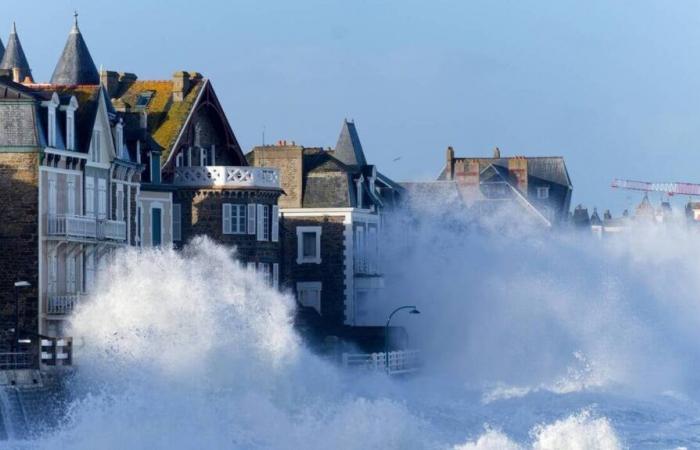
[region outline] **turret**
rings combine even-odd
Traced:
[[[13,81],[20,83],[25,82],[33,82],[30,68],[20,42],[16,29],[15,23],[13,21],[12,29],[9,37],[7,46],[4,51],[2,59],[0,62],[0,69],[9,70],[12,74]]]
[[[81,33],[78,26],[78,15],[76,11],[74,15],[74,24],[70,32],[62,54],[56,66],[51,79],[51,84],[68,85],[76,85],[80,84],[91,85],[96,85],[100,83],[100,77],[96,67]]]

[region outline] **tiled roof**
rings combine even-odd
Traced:
[[[100,83],[100,78],[92,58],[86,44],[78,27],[76,15],[75,23],[70,32],[62,54],[56,66],[51,79],[51,84],[68,85],[84,84],[89,85],[96,85]]]
[[[0,63],[0,69],[7,69],[20,68],[24,70],[27,76],[31,77],[31,71],[17,34],[15,25],[13,22],[13,27],[1,62]]]
[[[134,81],[118,99],[129,107],[130,114],[140,113],[141,107],[136,106],[140,95],[150,93],[151,97],[144,108],[148,113],[148,130],[157,144],[162,150],[162,160],[166,160],[177,138],[185,124],[195,102],[207,80],[201,79],[192,79],[192,84],[188,93],[181,102],[173,101],[172,95],[173,87],[173,81],[167,80],[154,80]]]

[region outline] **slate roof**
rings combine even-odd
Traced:
[[[362,166],[367,164],[367,163],[354,122],[345,119],[335,148],[335,157],[340,161],[350,166]]]
[[[0,40],[0,62],[4,56],[5,48],[1,39]]]
[[[99,74],[83,37],[78,27],[77,13],[75,17],[75,22],[70,32],[62,54],[54,70],[51,80],[51,84],[66,85],[96,85],[100,83]]]
[[[31,71],[17,33],[15,24],[13,22],[13,27],[8,40],[8,43],[3,56],[2,61],[0,61],[0,69],[7,69],[20,68],[24,70],[27,76],[31,77]]]
[[[162,152],[161,158],[165,162],[180,132],[184,126],[197,99],[207,80],[203,78],[193,78],[190,89],[182,102],[174,102],[172,98],[173,80],[146,80],[133,82],[124,92],[119,94],[116,102],[123,102],[131,111],[124,115],[135,117],[144,109],[148,112],[148,130],[154,141],[160,148]],[[150,92],[151,96],[145,107],[136,107],[139,96]]]
[[[571,181],[563,157],[525,157],[527,164],[528,176],[538,178],[546,181],[564,186],[571,187]],[[490,164],[497,168],[508,170],[508,158],[479,158],[459,157],[454,160],[475,160],[479,162],[480,170],[484,170]],[[438,180],[447,180],[447,167],[443,167],[442,171],[438,177]]]

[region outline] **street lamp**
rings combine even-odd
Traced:
[[[16,354],[18,352],[19,330],[19,289],[31,287],[30,283],[26,281],[18,281],[14,283],[15,297],[15,322],[14,335],[13,350]]]
[[[385,330],[385,368],[388,374],[389,370],[389,328],[392,317],[398,312],[405,309],[410,309],[409,314],[420,314],[420,312],[415,306],[411,305],[412,306],[402,306],[397,308],[390,314],[386,323]]]

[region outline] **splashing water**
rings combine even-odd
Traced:
[[[74,313],[71,331],[76,340],[76,373],[69,386],[73,399],[63,426],[26,445],[38,448],[135,448],[428,449],[594,449],[695,447],[700,441],[697,365],[700,360],[700,304],[694,297],[700,290],[700,265],[693,259],[700,249],[698,235],[683,229],[640,229],[614,240],[598,241],[582,235],[476,235],[431,224],[427,230],[418,229],[409,242],[389,242],[386,309],[394,298],[416,302],[423,313],[418,319],[397,316],[397,323],[407,327],[413,343],[421,345],[426,362],[424,374],[398,382],[379,374],[346,373],[308,350],[290,325],[295,305],[290,295],[277,293],[235,261],[233,252],[204,239],[196,239],[183,250],[123,250],[100,276],[98,293]]]

